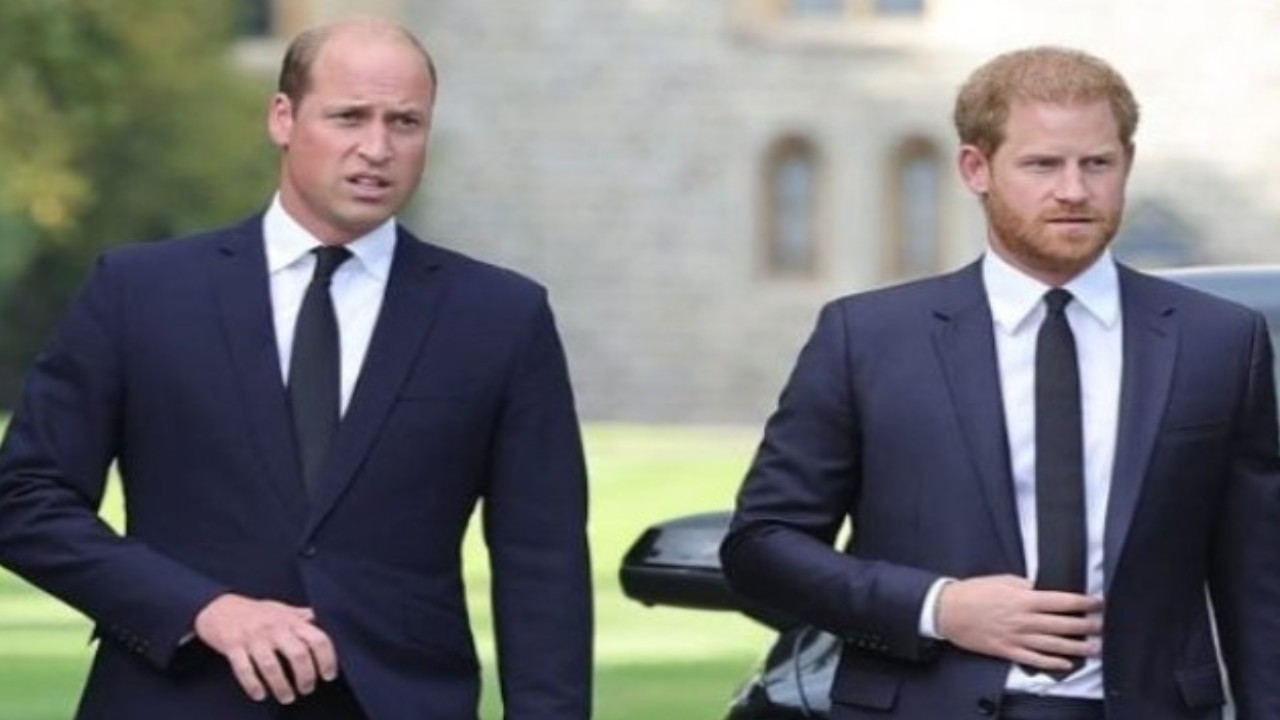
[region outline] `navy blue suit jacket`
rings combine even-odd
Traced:
[[[184,239],[131,246],[104,255],[52,343],[36,362],[0,453],[0,561],[94,619],[101,640],[78,717],[140,720],[206,717],[227,720],[274,717],[273,703],[253,704],[236,685],[226,663],[196,642],[180,646],[199,609],[223,591],[309,605],[336,644],[342,671],[372,720],[474,719],[480,682],[460,567],[460,544],[474,508],[480,500],[494,583],[493,602],[507,718],[583,720],[589,716],[591,650],[590,581],[585,533],[586,483],[580,439],[561,346],[543,288],[513,273],[422,243],[400,229],[383,305],[357,386],[310,501],[300,477],[272,324],[260,218],[234,227]],[[128,531],[120,537],[96,517],[106,472],[115,460],[124,482]]]
[[[1010,663],[919,638],[918,626],[925,593],[937,578],[1025,573],[1009,463],[991,313],[976,264],[949,275],[841,299],[825,307],[779,402],[740,494],[735,519],[721,552],[726,571],[737,591],[799,616],[848,640],[832,691],[834,720],[883,717],[929,720],[975,714],[999,700]],[[1105,526],[1104,677],[1109,718],[1217,719],[1224,699],[1205,594],[1210,591],[1239,719],[1280,718],[1280,475],[1270,343],[1262,316],[1241,307],[1122,267],[1123,373],[1115,463]],[[846,517],[852,521],[852,539],[843,553],[832,547]]]

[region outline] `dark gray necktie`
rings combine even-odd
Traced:
[[[330,292],[330,282],[336,269],[351,256],[350,251],[343,246],[325,246],[314,250],[316,262],[312,279],[306,291],[296,322],[289,372],[288,393],[303,479],[311,490],[325,458],[331,438],[339,422],[341,370],[339,332]]]
[[[1036,589],[1081,593],[1086,591],[1086,561],[1087,553],[1081,391],[1075,339],[1065,314],[1065,307],[1073,299],[1069,292],[1056,287],[1045,294],[1047,312],[1038,334],[1036,356],[1035,383],[1036,511],[1037,515],[1038,571],[1035,585]],[[1076,669],[1084,661],[1074,658]],[[1051,674],[1061,678],[1069,672]]]

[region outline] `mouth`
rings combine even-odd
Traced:
[[[345,181],[353,190],[358,198],[382,198],[392,186],[392,183],[384,176],[372,173],[357,173],[346,176]]]
[[[1098,218],[1091,216],[1063,216],[1061,217],[1052,217],[1045,220],[1047,225],[1066,228],[1080,228],[1092,226],[1098,222]]]

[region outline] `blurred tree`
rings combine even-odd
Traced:
[[[224,223],[260,207],[272,187],[275,156],[264,135],[266,81],[237,69],[231,52],[234,0],[0,0],[0,407],[13,407],[24,368],[47,338],[96,255],[108,246],[131,240],[152,239]]]

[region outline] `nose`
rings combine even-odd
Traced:
[[[1070,204],[1077,204],[1087,199],[1088,192],[1083,171],[1075,165],[1066,165],[1059,174],[1054,189],[1055,198],[1062,202]]]
[[[358,150],[361,157],[373,164],[380,164],[389,160],[392,154],[389,130],[383,125],[376,123],[370,123],[362,136]]]

